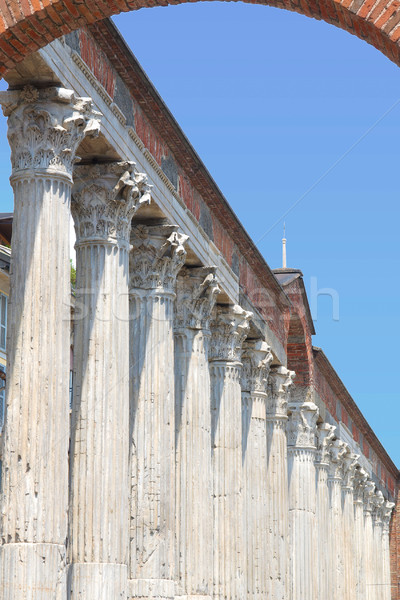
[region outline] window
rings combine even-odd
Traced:
[[[0,350],[6,350],[6,340],[7,318],[7,298],[4,294],[0,293]]]

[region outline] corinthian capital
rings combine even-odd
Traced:
[[[288,446],[291,447],[311,448],[315,447],[316,430],[316,426],[319,413],[318,408],[314,403],[310,402],[299,403],[295,402],[291,402],[288,406],[288,411],[289,417],[287,430],[288,440]]]
[[[360,458],[360,455],[355,454],[349,451],[344,457],[343,462],[343,486],[347,488],[353,488],[355,481],[355,477],[358,459]]]
[[[216,315],[211,325],[212,335],[212,341],[210,349],[210,361],[219,361],[240,362],[241,358],[242,344],[249,331],[249,323],[252,313],[244,310],[241,306],[236,305],[228,307],[222,306],[217,307]]]
[[[101,240],[112,242],[119,240],[129,243],[129,233],[133,216],[139,207],[150,202],[150,187],[147,182],[146,175],[136,172],[133,162],[115,162],[106,164],[80,165],[74,168],[74,183],[72,195],[72,213],[74,217],[77,241],[77,245]]]
[[[98,118],[101,114],[94,111],[91,98],[78,98],[73,91],[58,87],[39,89],[32,86],[27,86],[20,90],[0,92],[0,103],[3,108],[4,115],[8,117],[8,137],[11,148],[11,160],[14,177],[29,170],[51,172],[71,177],[77,149],[80,143],[86,135],[98,135],[100,126]]]
[[[268,381],[268,396],[266,402],[266,407],[267,419],[271,419],[287,417],[287,408],[290,394],[295,376],[295,372],[288,370],[286,367],[280,366],[271,368]]]
[[[349,453],[349,446],[344,442],[338,439],[337,439],[332,442],[329,449],[330,461],[330,468],[329,475],[331,479],[341,479],[343,475],[343,464],[345,456]]]
[[[270,366],[273,357],[268,344],[263,341],[258,340],[256,341],[245,341],[243,345],[242,361],[243,367],[242,366],[241,381],[242,391],[247,392],[261,392],[266,393],[267,383]]]
[[[316,431],[317,449],[317,454],[316,459],[318,463],[328,465],[329,463],[329,452],[335,433],[336,427],[327,423],[323,423],[318,426]]]
[[[362,468],[356,468],[354,475],[354,501],[359,503],[363,502],[365,486],[368,479],[368,475],[366,471]]]
[[[208,329],[212,311],[215,305],[217,297],[220,292],[216,275],[216,267],[187,268],[185,267],[180,271],[177,281],[177,296],[175,306],[175,326],[178,330],[180,328],[201,329]]]
[[[374,507],[373,500],[375,489],[375,484],[372,480],[368,479],[365,484],[364,489],[363,500],[364,498],[364,510],[368,512],[372,511]]]
[[[375,523],[381,525],[382,523],[382,510],[385,504],[385,499],[382,492],[378,489],[375,494],[372,496],[373,514],[374,519]]]
[[[132,290],[136,288],[143,289],[158,289],[167,293],[175,293],[176,278],[186,259],[186,251],[184,246],[188,240],[188,236],[177,232],[179,226],[173,225],[153,225],[149,226],[140,224],[133,227],[131,234],[131,241],[132,247],[130,255],[130,286]]]
[[[388,533],[389,532],[389,528],[392,512],[395,506],[395,504],[391,502],[386,501],[383,506],[382,509],[382,519],[384,531]]]

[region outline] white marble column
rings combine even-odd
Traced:
[[[8,357],[6,416],[3,432],[3,497],[1,511],[0,595],[3,600],[50,600],[66,598],[66,549],[68,493],[70,300],[69,224],[72,171],[78,145],[86,134],[98,134],[99,124],[94,119],[91,100],[76,97],[73,91],[56,87],[40,89],[28,85],[20,91],[0,92],[0,102],[8,119],[8,137],[11,148],[12,173],[11,178],[15,201],[12,244],[11,295],[9,304]]]
[[[343,463],[342,496],[343,552],[344,574],[344,600],[354,600],[356,592],[355,571],[354,567],[355,549],[355,526],[354,503],[354,479],[357,462],[359,456],[350,452],[345,455]]]
[[[293,600],[316,600],[317,582],[317,573],[315,567],[315,556],[317,551],[315,522],[316,506],[315,468],[316,438],[316,426],[318,415],[318,408],[313,402],[300,403],[291,401],[288,406],[288,469],[289,491],[289,539],[291,558],[291,590],[288,596]]]
[[[209,322],[216,299],[220,291],[215,274],[216,268],[182,268],[177,280],[177,296],[175,304],[175,396],[176,476],[176,522],[178,583],[177,596],[188,599],[209,600],[212,593],[212,527],[213,505],[212,501],[210,379],[208,357],[210,332]]]
[[[242,479],[241,392],[240,380],[241,364],[241,347],[249,329],[249,319],[252,315],[238,306],[217,308],[216,317],[212,324],[212,336],[210,348],[211,400],[211,434],[213,490],[213,600],[244,600],[244,581],[243,577],[245,550],[243,546],[243,502]]]
[[[365,486],[368,476],[364,469],[359,468],[355,470],[354,493],[354,518],[355,540],[354,562],[355,566],[355,600],[365,600],[366,596],[365,554],[364,514],[364,496]]]
[[[269,375],[266,408],[267,463],[265,488],[266,495],[267,540],[266,544],[268,551],[265,567],[267,578],[267,592],[266,599],[271,600],[289,600],[289,500],[286,427],[287,423],[287,407],[295,373],[282,366],[272,368]]]
[[[336,427],[327,423],[323,423],[318,426],[316,433],[317,439],[317,448],[315,468],[316,468],[316,523],[317,549],[315,565],[318,577],[317,594],[317,600],[329,599],[330,595],[329,580],[330,580],[331,560],[330,554],[331,544],[329,523],[330,515],[330,507],[328,483],[328,474],[330,457],[329,452],[333,439]]]
[[[382,539],[382,567],[383,579],[382,600],[391,600],[392,595],[391,578],[390,555],[389,535],[389,531],[391,516],[395,504],[391,502],[385,502],[385,503],[382,509],[382,520],[383,524]]]
[[[376,558],[374,555],[372,509],[373,511],[373,499],[375,488],[375,484],[369,479],[366,483],[364,493],[364,533],[365,561],[364,566],[366,593],[365,600],[376,600],[374,581],[375,562]]]
[[[262,341],[245,341],[243,345],[241,382],[242,394],[242,445],[244,516],[243,522],[244,532],[245,560],[245,597],[251,600],[264,600],[267,596],[267,583],[269,574],[266,568],[267,561],[270,550],[267,545],[268,537],[267,492],[266,488],[267,476],[266,410],[267,384],[270,363],[273,358],[268,345]]]
[[[132,217],[140,205],[150,200],[145,176],[134,172],[130,162],[75,167],[72,209],[76,232],[77,272],[74,320],[74,384],[70,465],[71,478],[70,493],[70,543],[69,598],[76,600],[126,598],[128,575],[127,569],[129,541],[128,534],[129,514],[128,510],[129,402],[129,304],[128,300],[129,268],[129,239]]]
[[[342,501],[342,474],[344,457],[348,452],[348,445],[339,440],[334,440],[330,448],[330,465],[328,477],[328,482],[330,501],[330,546],[331,564],[329,581],[330,591],[329,597],[338,600],[344,600],[344,576],[343,553],[343,524]]]
[[[373,501],[374,508],[372,513],[373,529],[373,545],[374,567],[374,600],[382,600],[384,591],[383,572],[383,532],[382,511],[385,501],[382,493],[379,489],[374,496]]]
[[[130,364],[131,386],[130,392],[131,468],[130,579],[130,596],[136,598],[173,598],[175,593],[175,444],[174,337],[173,333],[176,278],[185,261],[186,253],[184,245],[188,237],[177,232],[177,225],[135,225],[131,235],[132,250],[130,256]]]

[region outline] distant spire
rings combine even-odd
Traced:
[[[282,243],[282,268],[286,269],[287,268],[286,251],[286,230],[285,221],[284,224],[283,234]]]

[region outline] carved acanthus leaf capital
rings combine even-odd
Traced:
[[[376,525],[382,525],[382,510],[385,504],[385,499],[381,490],[377,490],[375,494],[372,496],[373,514],[374,520]]]
[[[357,502],[362,503],[363,501],[366,482],[368,481],[368,473],[362,468],[356,468],[354,474],[354,482],[353,486],[354,490],[354,501]]]
[[[148,225],[138,224],[133,227],[131,234],[130,273],[130,287],[133,292],[135,288],[150,290],[158,290],[171,294],[175,293],[176,278],[186,259],[185,245],[189,236],[177,232],[179,226],[173,225]]]
[[[249,323],[252,313],[245,310],[237,305],[232,306],[218,306],[211,323],[212,339],[210,347],[210,361],[239,362],[241,361],[242,346],[243,342],[249,331]]]
[[[100,128],[99,118],[101,114],[93,110],[93,103],[91,99],[77,97],[73,91],[58,87],[52,87],[41,89],[31,86],[27,86],[21,90],[0,92],[0,103],[3,108],[3,112],[8,118],[8,137],[11,148],[11,160],[14,177],[20,173],[29,170],[37,170],[62,174],[71,177],[77,148],[86,135],[94,136],[98,135]]]
[[[140,206],[150,203],[150,187],[147,182],[147,176],[137,172],[134,167],[134,163],[126,161],[102,164],[79,165],[74,168],[74,183],[72,195],[72,212],[75,223],[77,245],[88,242],[121,240],[128,244],[132,218]]]
[[[364,510],[368,512],[372,511],[374,507],[373,499],[374,499],[375,488],[376,488],[375,484],[372,480],[368,479],[365,484],[364,489],[363,500],[364,498]]]
[[[316,434],[317,445],[317,449],[316,462],[323,464],[329,464],[329,452],[331,444],[332,444],[336,429],[336,427],[327,423],[322,423],[317,427]]]
[[[344,457],[343,462],[343,486],[349,488],[353,488],[355,475],[358,462],[360,455],[352,453],[350,450]]]
[[[291,402],[288,406],[288,413],[289,417],[287,429],[288,442],[288,446],[291,447],[311,448],[315,447],[316,429],[317,421],[319,413],[318,408],[314,403],[310,402],[299,403],[295,402]]]
[[[329,449],[330,460],[330,464],[329,475],[331,479],[342,479],[343,473],[343,464],[345,456],[349,453],[349,446],[344,442],[338,439],[334,439]]]
[[[285,366],[271,367],[268,382],[268,396],[266,402],[266,408],[267,418],[271,419],[287,417],[287,408],[293,383],[295,376],[295,372],[287,369]]]
[[[266,342],[259,340],[254,341],[245,341],[243,345],[241,381],[242,391],[251,393],[254,392],[261,392],[266,393],[267,383],[270,366],[273,357],[270,348]]]
[[[203,329],[208,331],[209,323],[220,290],[216,274],[216,267],[211,267],[189,268],[184,267],[180,272],[177,281],[177,295],[175,305],[175,329],[187,328],[198,330]]]
[[[387,501],[386,501],[382,507],[381,511],[382,513],[382,517],[383,527],[385,532],[389,532],[389,527],[393,509],[394,509],[395,505],[395,503]]]

